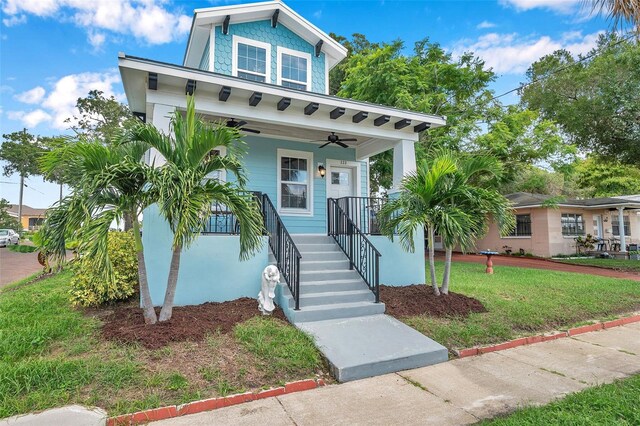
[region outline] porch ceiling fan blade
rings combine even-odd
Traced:
[[[326,147],[326,146],[331,144],[331,142],[328,142],[324,144],[319,147],[319,149]]]
[[[256,134],[260,134],[261,132],[262,131],[258,130],[247,128],[240,128],[239,130],[247,132]]]
[[[346,138],[342,139],[343,138],[339,139],[339,141],[344,142],[357,142],[357,139],[355,138]]]
[[[348,148],[348,145],[345,144],[340,141],[336,141],[335,143],[343,148]]]

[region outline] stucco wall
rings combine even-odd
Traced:
[[[263,246],[257,255],[246,261],[239,261],[239,240],[238,236],[213,235],[200,235],[191,247],[182,251],[175,301],[176,306],[201,304],[207,302],[219,302],[233,300],[242,297],[256,297],[260,289],[260,273],[268,264],[268,245],[265,237]],[[159,216],[157,206],[152,206],[144,211],[143,240],[148,279],[153,305],[158,306],[163,304],[172,253],[171,249],[172,233],[166,221]]]
[[[517,214],[531,214],[531,227],[532,235],[519,237],[500,237],[497,225],[492,222],[486,236],[476,243],[476,251],[488,250],[502,252],[506,251],[504,246],[510,246],[514,253],[522,249],[527,253],[532,253],[538,256],[548,257],[549,253],[548,240],[547,236],[548,232],[548,218],[546,209],[522,209],[517,211]]]
[[[415,251],[412,253],[403,250],[397,238],[392,242],[388,237],[372,235],[368,237],[372,243],[381,254],[380,263],[380,284],[395,286],[401,286],[425,283],[425,249],[424,232],[419,229],[414,237]]]
[[[222,34],[222,27],[218,25],[215,29],[214,71],[223,74],[232,75],[232,55],[233,35],[271,44],[271,84],[277,84],[277,67],[278,63],[277,50],[278,46],[311,54],[311,67],[312,71],[311,82],[311,91],[319,93],[325,93],[326,83],[325,54],[321,53],[319,57],[315,56],[315,47],[303,39],[280,23],[272,29],[270,19],[252,22],[230,24],[228,35]]]

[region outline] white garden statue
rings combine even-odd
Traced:
[[[273,300],[275,296],[275,287],[280,281],[280,273],[278,269],[275,265],[269,265],[264,270],[262,274],[261,289],[258,295],[258,306],[263,315],[271,315],[275,307]]]

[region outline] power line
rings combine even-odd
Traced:
[[[565,65],[545,74],[545,76],[543,77],[521,85],[515,88],[501,94],[493,97],[488,100],[489,102],[507,95],[516,91],[522,90],[522,89],[538,82],[543,81],[552,76],[571,67],[579,64],[600,54],[603,50],[598,50],[586,56],[581,58],[577,61]],[[636,36],[636,32],[631,32],[616,42],[609,45],[607,48],[611,48]]]

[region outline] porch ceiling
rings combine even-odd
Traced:
[[[186,91],[193,88],[198,112],[214,120],[234,118],[248,121],[247,127],[260,130],[262,135],[308,141],[324,141],[332,130],[342,138],[357,138],[357,142],[349,143],[356,151],[357,158],[365,158],[392,148],[395,142],[401,140],[417,141],[421,130],[443,126],[446,118],[341,98],[287,88],[270,84],[248,81],[235,77],[144,59],[127,56],[120,54],[119,64],[125,90],[132,111],[145,114],[149,120],[152,116],[155,103],[186,108]],[[154,83],[149,83],[151,75]]]

